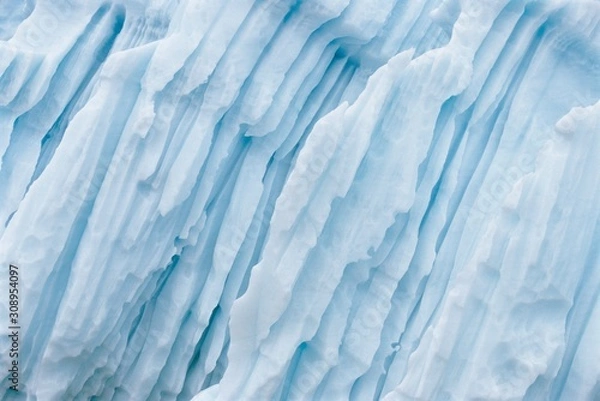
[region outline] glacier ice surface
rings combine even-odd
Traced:
[[[412,401],[463,400],[600,400],[600,0],[10,0],[0,4],[0,354],[3,400],[175,400],[179,401],[356,400]],[[10,356],[9,263],[19,267],[19,357]],[[19,362],[18,392],[10,389],[12,360]]]

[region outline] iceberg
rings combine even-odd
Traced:
[[[600,0],[23,0],[0,4],[0,362],[3,373],[2,400],[342,401],[600,400]]]

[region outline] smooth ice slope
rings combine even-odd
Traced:
[[[219,401],[318,400],[457,400],[600,400],[600,0],[22,0],[0,4],[0,221],[1,367],[8,367],[8,263],[20,268],[20,393],[10,392],[5,372],[1,399],[54,400],[172,400]]]

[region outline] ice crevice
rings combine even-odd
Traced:
[[[600,296],[600,3],[596,0],[427,0],[423,1],[353,0],[155,0],[58,1],[40,0],[0,6],[0,266],[20,266],[20,392],[28,400],[389,400],[593,400],[600,397],[599,372]],[[0,360],[7,365],[10,345],[3,334]],[[15,395],[3,387],[0,398],[10,400]],[[0,318],[8,316],[8,305],[2,300]],[[0,285],[7,289],[9,276],[0,274]]]

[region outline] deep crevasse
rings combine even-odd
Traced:
[[[600,1],[428,0],[419,1],[365,0],[261,1],[257,0],[121,1],[37,0],[0,5],[0,265],[17,264],[20,270],[20,395],[30,400],[190,400],[595,400],[600,398],[600,244]],[[9,367],[7,335],[3,331],[0,362]],[[7,297],[2,296],[2,322],[8,319]],[[0,287],[8,288],[8,275],[1,274]],[[3,386],[3,400],[16,396]]]

